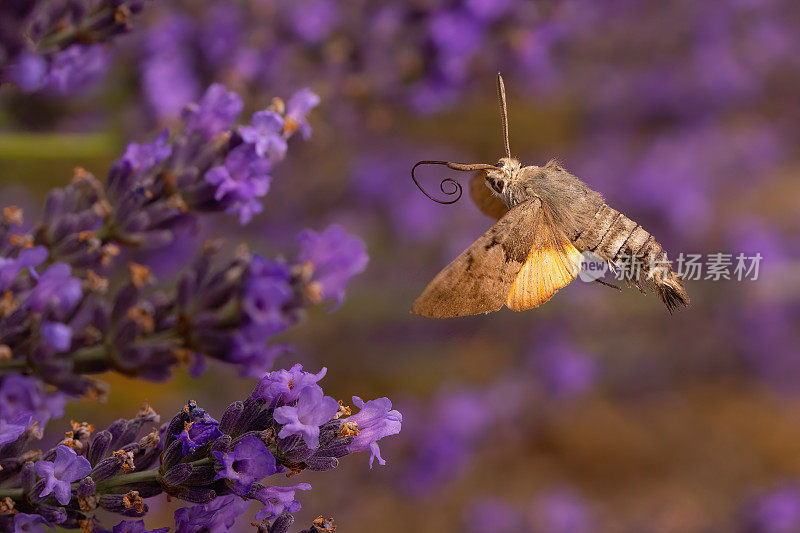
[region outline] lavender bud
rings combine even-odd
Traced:
[[[117,443],[120,436],[125,430],[128,425],[128,421],[124,419],[118,419],[110,425],[107,429],[112,436],[112,447],[117,447]]]
[[[294,521],[294,516],[287,512],[284,512],[276,518],[272,524],[268,529],[268,533],[287,533],[290,527]]]
[[[304,445],[302,446],[298,446],[294,448],[288,452],[284,454],[285,459],[292,463],[296,463],[303,462],[314,454],[314,452]]]
[[[183,429],[184,422],[183,413],[181,412],[171,420],[164,433],[164,448],[166,449],[171,446],[172,442],[176,439],[176,435],[180,434]]]
[[[96,489],[96,485],[92,477],[87,476],[79,482],[77,494],[83,496],[94,494]]]
[[[293,434],[283,439],[280,439],[278,445],[279,449],[287,453],[295,448],[301,441],[301,436],[297,434]]]
[[[41,494],[45,488],[45,483],[46,483],[44,479],[39,479],[33,486],[28,496],[33,503],[38,503],[43,501],[47,499],[50,495],[41,496]]]
[[[327,457],[335,457],[337,458],[342,457],[351,453],[348,449],[348,445],[353,441],[353,437],[348,437],[346,438],[340,438],[339,440],[332,443],[324,448],[319,448],[316,453],[320,456]]]
[[[231,448],[232,438],[228,435],[222,435],[213,442],[210,446],[210,452],[216,452],[214,451],[222,452],[226,452]]]
[[[320,448],[324,447],[338,437],[341,429],[342,422],[338,420],[332,420],[327,422],[320,427],[320,431],[319,444]]]
[[[190,487],[182,490],[175,495],[180,498],[187,501],[198,504],[204,504],[214,500],[217,496],[217,492],[211,489],[196,487]]]
[[[41,459],[44,460],[49,461],[53,461],[56,455],[56,448],[52,448],[42,454]]]
[[[91,442],[88,450],[85,454],[90,463],[94,466],[104,457],[106,456],[110,448],[112,437],[111,431],[104,430],[97,433]]]
[[[22,467],[20,475],[21,477],[21,485],[24,494],[28,495],[32,494],[36,480],[35,468],[33,462],[26,462]]]
[[[182,483],[187,486],[204,486],[209,485],[213,482],[216,475],[216,472],[213,466],[197,466],[192,468],[191,475]]]
[[[108,511],[115,513],[124,513],[128,508],[123,501],[124,495],[120,494],[108,494],[100,496],[99,507]]]
[[[63,507],[56,507],[49,505],[41,505],[37,507],[37,513],[39,514],[47,520],[52,523],[59,524],[64,521],[67,517],[67,513]]]
[[[334,469],[338,466],[338,459],[334,457],[315,457],[310,458],[305,462],[309,470],[316,471],[328,471]]]
[[[100,482],[110,478],[117,474],[121,468],[121,464],[117,457],[112,456],[101,460],[97,464],[93,469],[90,474],[96,482]]]
[[[139,291],[133,284],[129,284],[119,291],[114,301],[111,314],[111,323],[119,323],[126,315],[128,310],[135,305],[138,300],[139,295]]]
[[[265,403],[263,400],[258,400],[248,396],[243,405],[243,410],[239,418],[235,429],[232,434],[236,433],[239,434],[246,432],[251,428],[253,422],[262,410]]]
[[[163,487],[156,481],[150,481],[148,482],[138,482],[125,485],[125,488],[131,491],[137,491],[142,498],[148,498],[163,493]]]
[[[236,401],[229,405],[222,416],[220,423],[220,431],[226,434],[232,432],[244,409],[244,404],[240,401]]]
[[[183,456],[181,442],[174,439],[173,441],[163,453],[161,464],[162,468],[169,468],[178,463]]]
[[[193,470],[192,466],[187,463],[179,463],[170,468],[162,478],[163,482],[168,485],[179,485],[191,475]]]

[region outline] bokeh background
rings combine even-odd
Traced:
[[[102,176],[130,140],[142,141],[175,124],[184,105],[197,99],[211,82],[221,82],[244,97],[250,111],[308,85],[323,98],[311,119],[314,132],[277,171],[263,213],[244,229],[225,216],[211,220],[177,246],[148,258],[163,280],[174,274],[183,256],[208,236],[247,241],[255,251],[284,251],[297,230],[339,222],[368,242],[368,270],[351,283],[344,306],[329,314],[320,309],[282,339],[297,347],[277,365],[328,366],[325,391],[336,398],[389,396],[404,416],[401,435],[381,442],[388,467],[367,469],[360,458],[348,458],[334,475],[303,474],[315,489],[302,498],[301,524],[320,514],[334,517],[340,531],[593,532],[800,532],[800,282],[798,230],[800,223],[800,5],[791,0],[652,1],[624,0],[255,0],[248,2],[184,1],[150,3],[132,33],[117,40],[96,74],[71,95],[21,94],[7,87],[0,91],[0,195],[3,205],[17,204],[36,214],[46,189],[67,183],[76,165]],[[500,70],[507,81],[512,153],[530,165],[556,158],[660,240],[671,254],[725,252],[763,255],[757,281],[689,281],[693,307],[670,317],[656,297],[576,281],[539,310],[434,321],[412,315],[409,306],[431,278],[491,224],[466,198],[449,207],[425,199],[409,178],[412,163],[425,158],[494,163],[503,153],[493,76]],[[65,417],[103,423],[131,415],[144,400],[167,417],[191,397],[214,414],[249,391],[254,383],[214,363],[200,379],[179,371],[170,383],[145,383],[108,374],[113,390],[106,404],[70,403]],[[151,501],[150,527],[168,522],[176,502]],[[429,170],[423,180],[433,190],[444,175]],[[51,441],[62,423],[53,421]]]

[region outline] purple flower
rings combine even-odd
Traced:
[[[472,55],[477,52],[483,41],[484,28],[478,21],[467,13],[460,10],[448,11],[442,10],[430,18],[429,36],[440,52],[439,65],[451,79],[459,79],[463,77],[466,71],[467,63]]]
[[[508,11],[512,4],[511,0],[465,0],[466,7],[480,20],[493,20],[498,18],[503,15]]]
[[[124,521],[124,520],[112,528],[112,533],[167,533],[169,527],[160,528],[152,530],[147,530],[143,520],[133,521]]]
[[[240,223],[245,224],[256,214],[262,211],[263,207],[256,199],[267,194],[271,179],[268,173],[270,166],[268,161],[258,156],[253,145],[244,144],[237,147],[227,154],[224,166],[217,166],[210,169],[204,176],[205,181],[216,187],[214,199],[228,203],[227,212],[234,214],[238,214]]]
[[[338,6],[332,0],[307,0],[305,1],[292,2],[289,6],[290,23],[296,35],[310,43],[316,43],[328,38],[338,21]]]
[[[247,280],[244,286],[242,298],[242,306],[246,315],[264,331],[265,335],[272,335],[283,330],[290,325],[291,321],[284,311],[284,306],[293,298],[293,290],[290,283],[290,272],[287,265],[266,259],[258,255],[254,255],[249,266]]]
[[[41,325],[40,332],[42,337],[47,345],[53,350],[57,352],[62,352],[68,350],[71,344],[72,334],[72,329],[66,324],[55,322],[45,322]]]
[[[165,129],[150,143],[130,143],[127,147],[120,161],[129,163],[131,168],[138,171],[144,171],[151,168],[171,155],[172,150],[172,146],[168,144],[169,138],[169,131]]]
[[[145,57],[141,63],[143,91],[149,103],[159,117],[176,118],[187,103],[195,100],[200,92],[200,87],[193,70],[191,40],[195,28],[192,20],[188,17],[170,16],[155,26],[147,35],[145,41]]]
[[[35,246],[21,250],[17,257],[12,259],[4,257],[0,257],[0,291],[4,291],[9,287],[16,277],[23,269],[35,267],[44,262],[48,255],[47,247],[41,246]]]
[[[38,276],[37,284],[31,291],[27,299],[27,306],[34,311],[42,312],[50,305],[61,313],[66,313],[72,310],[81,299],[82,293],[80,279],[72,277],[70,273],[70,267],[65,263],[54,263]]]
[[[47,81],[48,65],[46,59],[40,55],[28,52],[24,52],[17,59],[16,63],[11,67],[10,78],[23,92],[34,92],[40,90],[45,86]]]
[[[541,378],[546,388],[554,395],[567,398],[579,395],[591,388],[595,381],[597,371],[595,362],[591,357],[584,353],[574,349],[562,341],[556,340],[548,346],[546,344],[541,352],[536,353],[532,358],[532,364],[536,372]]]
[[[586,533],[593,530],[588,510],[583,500],[571,491],[563,489],[547,492],[539,496],[533,507],[532,518],[538,527],[533,529],[557,533]]]
[[[247,495],[253,484],[265,477],[270,476],[278,472],[274,456],[268,450],[263,442],[253,434],[245,437],[237,444],[232,452],[213,451],[213,455],[215,459],[223,468],[214,479],[228,479],[234,481],[234,491],[241,496]]]
[[[346,285],[350,278],[365,269],[368,259],[364,242],[357,237],[349,235],[340,225],[331,225],[321,233],[308,230],[301,232],[297,238],[300,249],[297,259],[298,263],[310,263],[313,267],[312,284],[319,295],[320,299],[335,299],[335,308],[343,302]]]
[[[518,510],[506,502],[494,499],[484,499],[476,502],[469,506],[466,518],[467,526],[468,531],[479,533],[513,533],[526,530],[523,518]]]
[[[284,127],[284,119],[278,114],[272,111],[265,110],[257,112],[253,115],[251,125],[247,126],[241,126],[238,131],[244,141],[253,145],[257,154],[261,157],[266,157],[272,162],[276,162],[282,160],[285,156],[287,148],[286,140],[282,137],[281,132]]]
[[[35,468],[36,474],[45,479],[45,486],[39,495],[41,497],[54,493],[57,501],[63,505],[67,505],[71,498],[71,492],[70,483],[80,480],[89,475],[92,469],[90,463],[86,458],[78,456],[72,449],[61,444],[56,450],[56,457],[54,462],[42,460],[35,462]]]
[[[301,505],[299,501],[294,499],[296,490],[311,490],[311,485],[307,483],[300,483],[296,485],[288,487],[272,487],[274,486],[261,487],[254,491],[253,497],[261,502],[264,506],[255,516],[255,520],[271,520],[284,512],[294,513],[301,509]]]
[[[342,420],[347,423],[356,423],[358,432],[348,447],[348,451],[353,452],[366,451],[368,448],[371,452],[369,463],[371,468],[376,457],[380,465],[385,465],[386,461],[381,456],[377,441],[386,436],[398,434],[401,430],[402,416],[399,411],[391,409],[392,405],[388,398],[381,398],[365,402],[355,395],[352,399],[355,406],[361,409],[358,413]]]
[[[320,103],[320,97],[309,88],[305,88],[296,92],[288,101],[286,115],[287,131],[292,131],[295,129],[299,129],[303,138],[308,139],[313,132],[306,118],[309,112]]]
[[[275,409],[273,416],[276,422],[284,425],[278,435],[280,439],[296,434],[300,434],[309,449],[316,449],[319,444],[319,426],[332,419],[338,410],[338,404],[335,399],[324,395],[323,391],[318,387],[304,387],[300,394],[295,406],[282,406]]]
[[[61,393],[46,393],[43,383],[36,378],[23,376],[18,374],[9,374],[3,378],[2,384],[0,384],[0,418],[9,421],[18,420],[21,415],[29,415],[43,427],[50,418],[62,416],[64,410],[65,398]]]
[[[36,515],[23,513],[17,513],[14,517],[13,523],[14,527],[13,533],[46,533],[45,526],[52,529],[52,525],[40,515]]]
[[[55,54],[52,60],[48,81],[51,88],[60,93],[65,93],[85,87],[98,81],[106,71],[109,63],[109,52],[101,44],[89,45],[75,44]]]
[[[788,484],[759,496],[748,505],[746,521],[749,526],[746,530],[755,533],[790,533],[800,529],[800,488],[795,484]]]
[[[4,444],[15,441],[32,423],[32,416],[29,414],[22,414],[10,420],[6,420],[0,417],[0,444]]]
[[[278,399],[283,404],[290,404],[299,398],[301,392],[307,388],[316,388],[323,392],[317,384],[326,374],[327,368],[323,367],[317,374],[303,371],[301,364],[296,364],[289,370],[282,369],[265,374],[259,381],[252,393],[253,398],[263,399],[269,404]]]
[[[218,497],[209,503],[176,510],[174,514],[176,533],[198,533],[202,531],[210,533],[223,533],[229,531],[238,517],[246,512],[251,502],[234,495]]]
[[[229,92],[222,84],[213,84],[207,90],[199,103],[188,106],[185,112],[188,131],[197,131],[209,138],[229,128],[241,111],[243,106],[241,98],[235,92]]]
[[[188,455],[192,453],[200,446],[223,435],[219,429],[219,422],[214,419],[202,409],[195,406],[190,408],[189,415],[190,421],[186,422],[184,429],[180,434],[175,435],[182,444],[182,451],[183,455]]]
[[[234,336],[227,360],[240,366],[240,375],[247,377],[256,378],[264,375],[266,371],[272,367],[276,358],[290,350],[291,346],[284,344],[266,345],[267,337],[262,325],[255,323],[251,323],[239,329]]]

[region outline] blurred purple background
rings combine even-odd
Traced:
[[[143,140],[175,122],[183,105],[197,99],[211,82],[220,82],[243,97],[250,112],[308,85],[323,98],[310,119],[314,132],[277,171],[263,210],[246,229],[223,217],[185,237],[186,249],[207,236],[246,238],[256,251],[284,250],[298,229],[338,222],[368,242],[368,270],[351,282],[345,303],[335,313],[316,316],[282,337],[298,347],[278,365],[302,362],[307,369],[328,366],[326,392],[333,396],[392,397],[404,418],[403,433],[381,445],[389,466],[368,471],[352,457],[333,475],[307,475],[315,490],[304,498],[301,524],[320,514],[334,517],[341,531],[592,532],[800,532],[800,292],[799,253],[800,144],[800,5],[790,0],[752,0],[645,2],[630,0],[349,0],[255,0],[249,3],[170,1],[149,5],[133,33],[119,39],[106,76],[58,97],[45,91],[23,97],[12,90],[0,90],[0,198],[35,211],[46,188],[65,183],[76,164],[102,176],[129,140]],[[424,158],[493,163],[503,154],[493,76],[502,70],[508,90],[512,152],[529,165],[555,158],[605,196],[607,201],[656,235],[670,253],[760,253],[763,257],[757,281],[688,281],[693,307],[670,317],[656,298],[575,281],[539,310],[441,321],[410,315],[410,304],[435,274],[491,224],[466,198],[450,207],[427,200],[408,178],[413,163]],[[218,365],[196,380],[181,372],[170,384],[146,384],[109,374],[112,392],[107,404],[69,404],[66,417],[104,424],[147,399],[158,412],[171,413],[191,397],[213,413],[249,391],[253,383]],[[180,247],[149,257],[162,277],[173,273]],[[156,498],[146,522],[155,528],[175,505]],[[424,178],[429,189],[437,186],[441,172],[427,171]]]

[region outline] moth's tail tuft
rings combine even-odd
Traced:
[[[679,307],[688,307],[690,304],[690,300],[681,280],[675,273],[671,271],[663,275],[659,274],[654,275],[656,288],[659,295],[670,313],[670,314]]]

